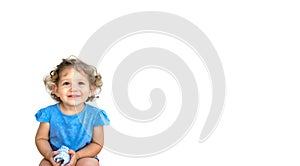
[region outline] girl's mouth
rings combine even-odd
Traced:
[[[77,98],[81,96],[79,95],[69,95],[66,97],[71,98]]]

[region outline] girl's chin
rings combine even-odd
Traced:
[[[69,101],[65,103],[69,104],[67,105],[74,106],[79,106],[85,103],[85,101]]]

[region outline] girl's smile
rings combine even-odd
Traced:
[[[69,98],[79,98],[81,96],[79,95],[68,95]]]

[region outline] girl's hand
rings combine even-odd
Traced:
[[[54,160],[54,156],[58,155],[60,153],[57,151],[53,151],[49,153],[45,158],[49,161],[50,161],[50,163],[54,166],[60,166],[60,163],[56,163]]]
[[[77,161],[76,155],[75,151],[71,150],[68,151],[68,152],[71,156],[70,162],[64,166],[75,166]]]

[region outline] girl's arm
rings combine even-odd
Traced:
[[[38,129],[36,134],[35,141],[37,148],[42,156],[44,156],[44,158],[48,160],[54,165],[56,165],[55,161],[54,161],[53,157],[59,153],[55,151],[53,152],[51,147],[49,143],[49,138],[50,124],[45,122],[41,122]]]
[[[104,142],[104,135],[103,126],[95,126],[93,130],[92,142],[88,145],[75,153],[76,160],[80,159],[81,158],[89,157],[93,157],[97,155],[102,149]]]

